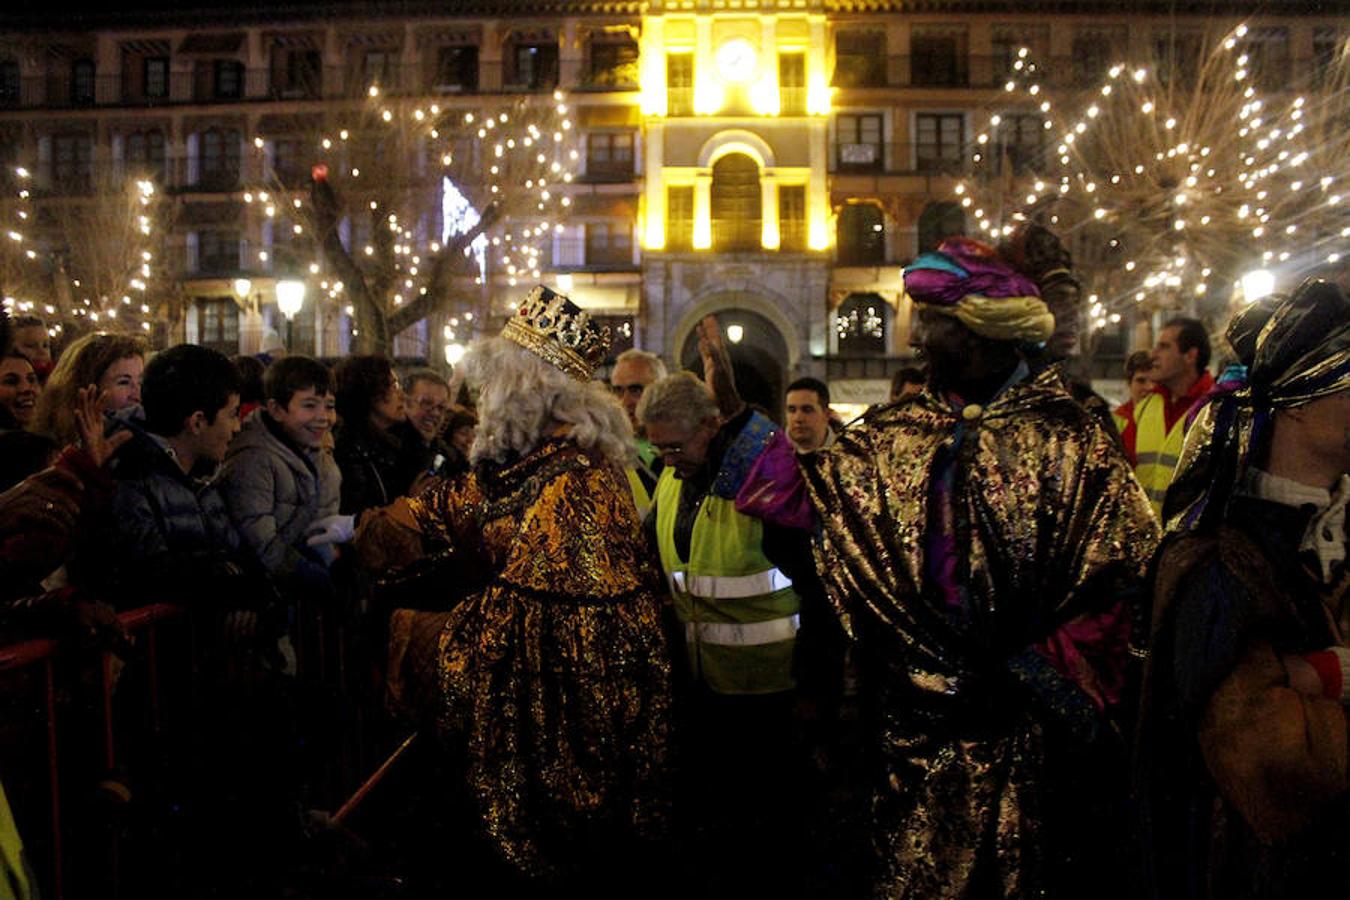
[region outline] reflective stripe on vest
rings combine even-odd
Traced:
[[[675,545],[676,520],[683,484],[668,467],[661,475],[654,493],[657,539],[662,567],[670,585],[675,613],[685,627],[685,649],[693,676],[715,692],[727,694],[766,694],[793,689],[793,656],[800,603],[790,580],[763,554],[763,523],[735,511],[733,501],[709,494],[701,501],[690,539],[689,560],[681,559]]]
[[[750,646],[768,644],[793,639],[800,627],[799,614],[786,617],[751,623],[690,622],[685,624],[686,640],[722,646]]]
[[[792,587],[793,583],[780,569],[774,568],[766,571],[743,576],[688,575],[683,571],[676,571],[671,575],[674,589],[696,597],[714,599],[737,599],[757,596]]]

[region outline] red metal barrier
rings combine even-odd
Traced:
[[[65,890],[60,786],[61,782],[55,662],[62,653],[76,652],[63,641],[41,638],[0,647],[0,673],[11,672],[39,665],[43,667],[43,710],[46,731],[51,855],[51,896],[61,899]],[[184,617],[184,608],[169,604],[153,604],[120,613],[118,619],[129,634],[146,633],[146,669],[153,732],[158,735],[160,724],[159,692],[156,631],[159,624]],[[113,708],[113,653],[103,652],[100,659],[104,763],[110,769],[116,765],[116,726]]]

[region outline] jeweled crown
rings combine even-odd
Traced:
[[[569,299],[541,285],[533,289],[505,325],[502,336],[533,352],[571,377],[584,382],[591,380],[597,367],[604,361],[612,342],[611,330],[594,322],[588,314]]]

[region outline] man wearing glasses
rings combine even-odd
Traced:
[[[636,412],[647,386],[666,377],[667,369],[662,359],[657,354],[633,348],[623,352],[616,360],[610,379],[611,389],[624,407],[637,440],[638,452],[638,464],[626,472],[639,514],[644,516],[651,505],[651,498],[662,468],[662,461],[650,442],[638,420]]]
[[[404,378],[404,385],[408,415],[406,430],[402,436],[402,464],[410,474],[411,483],[428,474],[439,474],[440,467],[452,454],[441,436],[450,411],[450,385],[441,375],[430,369],[415,369]]]
[[[695,836],[695,854],[717,878],[725,878],[728,894],[767,891],[763,873],[787,871],[772,861],[796,854],[804,830],[800,827],[804,765],[792,735],[792,707],[796,698],[793,665],[801,602],[783,565],[791,563],[763,522],[735,511],[734,499],[754,463],[779,428],[739,399],[722,410],[707,385],[689,372],[681,372],[648,386],[637,411],[648,438],[665,463],[646,525],[657,548],[683,634],[692,686],[684,737],[686,747],[685,784],[678,790],[693,822],[710,823]],[[712,350],[725,351],[714,333],[718,324],[713,319],[700,328],[700,347],[709,373],[731,373],[729,361],[715,367],[706,361]]]

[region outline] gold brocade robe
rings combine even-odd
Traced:
[[[395,612],[391,624],[390,688],[396,700],[418,712],[434,714],[441,738],[467,759],[466,783],[484,834],[507,862],[528,876],[584,871],[631,841],[659,838],[667,822],[670,666],[661,617],[660,579],[647,549],[623,472],[600,456],[556,438],[513,465],[481,468],[363,517],[356,544],[364,564],[379,571],[448,545],[482,571],[486,587],[469,595],[449,613]]]
[[[842,432],[832,450],[801,458],[801,467],[823,530],[816,560],[830,596],[860,644],[865,689],[874,700],[877,758],[884,770],[873,800],[878,860],[877,896],[925,898],[1072,896],[1073,847],[1092,838],[1094,802],[1110,794],[1087,749],[1111,740],[1109,713],[1124,689],[1132,604],[1125,599],[1139,580],[1159,537],[1146,497],[1112,437],[1066,393],[1053,369],[1011,385],[987,406],[958,411],[929,391],[879,410]],[[1067,797],[1081,819],[1064,822],[1052,807]],[[1116,738],[1115,774],[1124,778],[1123,742]],[[1099,871],[1098,885],[1120,877],[1120,872]],[[939,580],[940,560],[948,561],[947,576]]]

